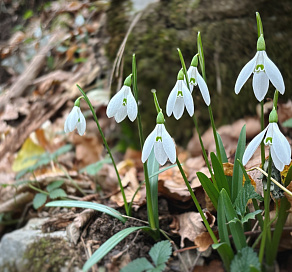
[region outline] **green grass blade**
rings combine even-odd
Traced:
[[[217,218],[219,235],[220,241],[229,245],[230,246],[231,246],[229,238],[229,236],[227,222],[225,213],[226,213],[223,200],[223,194],[220,194],[219,197],[218,201]]]
[[[256,12],[257,27],[258,31],[258,38],[262,35],[264,35],[263,31],[263,27],[261,19],[259,12]]]
[[[287,187],[292,180],[292,167],[291,165],[288,171],[284,182],[284,186]]]
[[[224,188],[227,192],[230,197],[230,188],[225,175],[224,172],[222,165],[219,161],[216,155],[212,152],[211,155],[211,160],[214,172],[215,177],[217,184],[219,192],[220,191]]]
[[[245,150],[246,142],[246,126],[244,125],[242,129],[240,134],[236,151],[235,156],[233,171],[232,182],[232,187],[231,196],[232,202],[234,202],[238,194],[238,193],[242,186],[243,178],[243,172],[240,166],[239,161],[241,162]]]
[[[202,73],[203,79],[204,77],[205,82],[207,82],[206,79],[205,67],[204,56],[203,47],[202,43],[201,36],[200,32],[198,32],[197,39],[197,44],[199,56],[199,60]]]
[[[155,224],[156,228],[159,229],[158,206],[158,175],[156,175],[151,178],[149,178],[150,183],[151,197],[153,213]],[[155,158],[154,149],[155,148],[153,148],[148,159],[147,163],[148,169],[148,173],[150,177],[153,173],[155,173],[159,171],[159,164]]]
[[[225,149],[223,144],[222,139],[219,133],[217,131],[217,135],[219,147],[221,156],[221,159],[222,163],[227,163],[228,161],[228,160]]]
[[[66,201],[60,200],[62,201],[56,201],[50,202],[45,205],[48,207],[75,207],[79,208],[92,209],[101,212],[105,213],[120,220],[120,221],[124,223],[127,221],[126,220],[122,215],[122,214],[114,209],[107,206],[101,204],[83,201],[73,201],[75,200]]]
[[[237,250],[239,250],[247,246],[245,237],[243,227],[239,220],[235,222],[229,224],[230,231],[233,238],[234,243]],[[235,209],[234,209],[231,201],[225,189],[221,190],[220,194],[222,198],[222,202],[224,206],[225,214],[228,222],[229,222],[234,219],[238,218]]]
[[[209,197],[215,208],[217,210],[219,194],[219,192],[218,190],[208,177],[203,173],[199,172],[197,172],[197,175],[205,191]]]
[[[230,266],[231,262],[234,257],[234,254],[232,248],[227,243],[221,242],[223,243],[214,244],[212,245],[213,249],[217,250],[220,256],[223,261],[226,271],[230,272]]]
[[[83,267],[83,271],[86,271],[99,261],[118,244],[122,240],[133,232],[141,229],[148,230],[152,230],[148,227],[146,226],[143,226],[139,227],[132,227],[125,229],[122,230],[114,235],[99,247],[94,253],[86,262]]]

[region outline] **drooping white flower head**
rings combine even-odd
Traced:
[[[211,105],[210,104],[210,98],[209,91],[207,85],[205,81],[199,73],[197,68],[198,64],[198,58],[197,53],[193,58],[191,65],[188,70],[187,72],[190,85],[190,92],[192,93],[194,86],[196,86],[198,85],[203,98],[207,106]]]
[[[136,119],[138,111],[137,104],[137,103],[131,91],[131,76],[133,75],[129,75],[124,82],[124,85],[119,92],[114,95],[110,101],[107,107],[106,113],[109,118],[114,117],[117,123],[119,123],[125,119],[127,115],[132,122]]]
[[[193,116],[194,112],[194,106],[193,99],[191,95],[191,93],[188,89],[184,81],[184,75],[182,70],[180,70],[177,77],[177,81],[168,98],[166,108],[166,112],[169,117],[173,112],[174,117],[178,120],[182,115],[184,111],[185,106],[190,116]]]
[[[243,68],[240,73],[236,81],[235,88],[235,93],[238,94],[245,83],[252,73],[254,73],[253,78],[252,86],[253,86],[254,93],[258,101],[262,101],[267,93],[269,85],[269,79],[276,89],[283,95],[285,91],[285,86],[282,75],[277,67],[268,57],[265,50],[265,44],[263,36],[261,35],[258,40],[257,45],[257,52],[253,59],[248,62]]]
[[[157,123],[155,128],[149,135],[146,139],[143,147],[142,154],[142,162],[145,163],[145,162],[148,158],[153,148],[154,148],[154,152],[156,160],[157,160],[160,165],[164,165],[168,158],[173,164],[176,160],[176,153],[175,144],[173,140],[167,131],[164,124],[164,117],[162,113],[163,112],[160,112],[157,117]]]
[[[64,129],[65,133],[72,132],[76,127],[80,136],[81,136],[85,133],[86,127],[86,121],[80,109],[80,101],[81,97],[79,97],[75,102],[73,109],[72,109],[67,118],[64,125]]]
[[[242,161],[243,165],[246,165],[262,141],[265,136],[264,143],[265,145],[269,145],[272,159],[275,166],[279,171],[283,171],[285,165],[289,165],[291,161],[291,148],[289,142],[281,132],[277,124],[277,115],[275,115],[276,110],[273,110],[270,115],[270,122],[268,126],[252,140],[245,150]]]

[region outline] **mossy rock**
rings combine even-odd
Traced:
[[[257,30],[255,12],[259,10],[263,23],[267,53],[281,71],[286,85],[285,95],[280,97],[279,101],[286,101],[291,95],[291,90],[292,79],[290,75],[291,51],[289,47],[292,42],[291,15],[292,2],[288,0],[279,1],[269,0],[252,1],[222,0],[199,1],[189,0],[161,0],[160,2],[150,5],[145,11],[129,37],[125,50],[124,59],[124,76],[131,73],[132,54],[136,53],[138,76],[139,97],[142,102],[141,107],[145,136],[155,127],[156,114],[151,89],[156,89],[161,107],[165,111],[166,100],[176,81],[177,74],[181,67],[176,48],[181,48],[187,66],[189,66],[191,59],[197,52],[197,34],[200,30],[205,54],[207,84],[210,92],[213,113],[217,126],[228,123],[247,115],[255,115],[255,108],[258,103],[253,93],[250,78],[238,96],[234,94],[235,81],[241,69],[256,53]],[[193,121],[185,112],[183,118],[177,122],[173,117],[166,119],[168,130],[178,144],[185,145],[192,135]],[[210,124],[208,110],[197,87],[193,94],[195,105],[195,112],[198,117],[201,130],[206,129]],[[272,98],[274,89],[271,83],[266,98]],[[127,29],[123,18],[122,24]],[[119,32],[121,40],[124,35]],[[183,129],[177,129],[178,124]]]

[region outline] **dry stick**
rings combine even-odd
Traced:
[[[119,69],[119,68],[123,54],[128,37],[131,32],[133,28],[136,24],[140,18],[142,14],[142,12],[141,12],[136,15],[131,23],[130,27],[129,28],[119,49],[113,64],[113,68],[111,74],[109,82],[109,86],[111,86],[114,73],[116,67],[116,72],[117,74]],[[118,76],[116,73],[116,77],[118,77]]]

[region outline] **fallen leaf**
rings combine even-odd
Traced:
[[[194,243],[198,246],[198,250],[201,252],[205,251],[214,243],[209,233],[210,232],[204,232],[200,234],[195,238]],[[218,239],[218,231],[213,232]]]
[[[194,212],[190,212],[186,213],[174,216],[177,220],[177,224],[173,225],[177,227],[171,231],[174,233],[178,233],[181,237],[181,241],[180,245],[182,249],[184,246],[184,239],[186,238],[190,240],[190,241],[194,241],[198,235],[206,231],[206,229],[203,223],[203,221],[199,213]]]
[[[193,271],[194,272],[214,272],[214,271],[218,272],[222,272],[226,271],[224,270],[222,262],[218,260],[212,260],[208,265],[200,266],[196,266]]]

